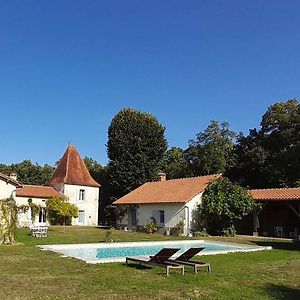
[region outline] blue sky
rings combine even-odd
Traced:
[[[197,132],[204,131],[210,120],[229,121],[232,130],[247,132],[250,128],[258,127],[262,115],[270,105],[278,101],[300,97],[300,1],[252,0],[197,0],[193,1],[159,0],[78,1],[70,0],[32,1],[0,0],[0,101],[1,105],[0,148],[0,163],[19,162],[27,158],[40,164],[52,164],[61,157],[69,141],[78,148],[82,156],[89,156],[103,164],[107,162],[106,148],[108,127],[113,116],[124,107],[131,107],[154,114],[166,128],[166,136],[170,147],[175,146],[185,148],[189,139],[194,138]]]

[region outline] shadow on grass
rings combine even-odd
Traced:
[[[133,268],[141,270],[148,269],[153,269],[149,266],[137,264],[128,264],[124,263],[123,265],[129,267],[129,268]]]
[[[273,249],[287,250],[290,251],[300,251],[300,242],[298,241],[292,241],[288,242],[282,241],[251,241],[251,242],[256,244],[259,246],[272,246]]]
[[[289,286],[285,286],[279,285],[271,284],[266,287],[266,290],[270,296],[271,296],[275,299],[282,300],[300,299],[300,289],[288,287]]]

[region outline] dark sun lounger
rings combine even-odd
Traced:
[[[203,248],[191,248],[186,251],[182,254],[174,259],[168,259],[168,262],[172,262],[180,264],[194,267],[194,272],[197,273],[199,267],[206,267],[208,272],[212,272],[211,271],[210,263],[200,262],[190,260],[197,254],[201,251],[205,249],[205,247],[201,247]]]
[[[166,270],[166,275],[169,276],[169,273],[170,269],[181,269],[182,275],[184,275],[184,266],[175,262],[171,261],[168,261],[172,255],[178,251],[180,249],[170,248],[165,248],[161,250],[155,255],[150,257],[126,257],[126,263],[127,265],[129,261],[131,261],[138,264],[148,266],[157,266],[164,267]]]

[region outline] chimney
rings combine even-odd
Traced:
[[[16,173],[11,173],[9,176],[12,180],[17,181],[17,177]]]
[[[166,174],[162,172],[161,171],[158,175],[158,180],[159,182],[166,181]]]

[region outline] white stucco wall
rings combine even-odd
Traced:
[[[40,225],[39,226],[49,225],[49,223],[46,219],[46,222],[39,222],[39,216],[38,212],[33,221],[31,218],[31,209],[29,208],[30,209],[23,213],[20,209],[18,212],[18,217],[17,215],[18,221],[18,226],[21,227],[28,227]],[[28,197],[21,197],[15,196],[16,204],[18,207],[23,206],[23,205],[28,206],[28,198],[32,199],[32,203],[43,208],[45,208],[47,199],[42,198]]]
[[[16,196],[15,198],[16,202],[16,205],[19,206],[24,205],[28,205],[28,200],[29,198],[32,199],[32,203],[39,206],[44,207],[46,207],[46,201],[47,199],[40,198],[28,197],[20,197]]]
[[[145,205],[140,205],[138,209],[137,210],[137,215],[138,225],[144,226],[145,225],[150,223],[151,221],[151,217],[155,218],[158,226],[173,227],[175,227],[184,217],[184,205],[180,204],[159,204],[155,205],[151,204],[143,204]],[[159,210],[164,211],[164,216],[165,220],[164,224],[160,223],[158,212]]]
[[[187,208],[188,206],[186,220],[187,224],[187,230],[193,229],[195,225],[195,217],[194,215],[198,205],[201,204],[203,192],[201,193],[200,193],[194,197],[188,202],[185,204]]]
[[[74,185],[65,184],[63,188],[64,195],[69,199],[70,203],[74,204],[78,207],[79,211],[84,211],[84,218],[83,222],[80,222],[79,218],[73,218],[72,225],[94,226],[98,225],[98,210],[99,192],[99,188],[86,186]],[[84,189],[85,193],[85,200],[79,200],[79,191]]]
[[[16,187],[17,186],[13,185],[5,180],[2,180],[0,177],[0,199],[3,199],[11,197],[15,197],[15,193]]]
[[[137,223],[139,226],[143,226],[151,222],[151,217],[155,217],[158,227],[174,228],[180,221],[184,221],[184,234],[187,234],[190,230],[194,228],[195,222],[194,214],[197,207],[201,202],[202,196],[203,193],[199,193],[188,202],[186,203],[178,203],[156,204],[141,204],[131,207],[136,207],[136,213]],[[118,223],[124,225],[129,225],[129,217],[127,212],[122,220]],[[158,211],[164,211],[165,222],[162,225],[159,221],[159,216]]]

